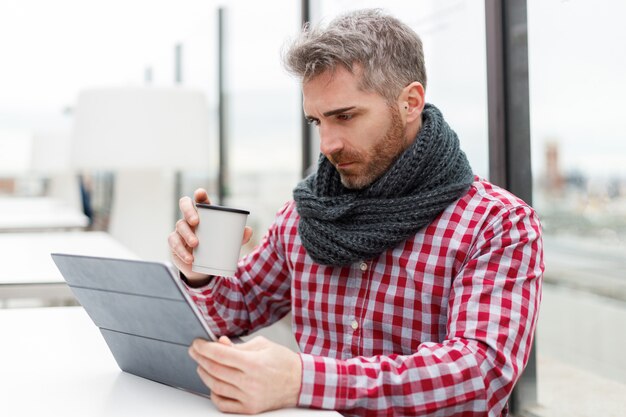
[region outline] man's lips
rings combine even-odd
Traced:
[[[348,167],[354,163],[355,162],[340,162],[342,163],[337,163],[336,166],[339,169],[344,169]]]
[[[351,155],[346,152],[342,152],[334,155],[329,155],[328,158],[333,165],[334,165],[336,169],[341,170],[346,169],[358,163],[360,158],[356,155]]]

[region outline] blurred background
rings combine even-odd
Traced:
[[[281,48],[301,30],[301,2],[290,0],[177,1],[0,0],[0,259],[19,275],[35,268],[26,253],[36,246],[43,251],[72,250],[101,254],[105,245],[109,255],[168,261],[167,237],[178,217],[177,200],[200,186],[208,190],[214,202],[249,209],[254,238],[245,252],[260,240],[279,208],[290,198],[293,187],[311,167],[303,166],[300,84],[281,67]],[[626,137],[623,118],[626,77],[625,20],[626,3],[607,0],[527,0],[530,117],[534,208],[538,210],[544,227],[546,268],[543,303],[536,343],[538,404],[528,415],[565,416],[626,415],[626,356],[621,352],[626,341]],[[427,100],[437,105],[455,130],[476,174],[489,178],[485,2],[469,0],[405,0],[379,1],[311,0],[311,22],[326,21],[347,10],[379,6],[412,26],[423,39],[428,77]],[[69,303],[62,290],[51,300],[36,292],[29,293],[7,277],[0,305],[9,309]],[[95,232],[99,243],[85,243],[80,235]],[[312,160],[316,161],[315,135],[313,131]]]

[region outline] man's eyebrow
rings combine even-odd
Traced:
[[[353,109],[357,107],[355,106],[352,106],[348,107],[340,108],[328,111],[324,113],[323,114],[324,117],[327,117],[335,115],[340,114]]]

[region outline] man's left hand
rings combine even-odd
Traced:
[[[285,347],[272,342],[262,337],[257,337],[245,343],[233,344],[227,337],[222,336],[217,343],[199,339],[195,340],[189,350],[189,354],[198,364],[198,374],[211,391],[211,398],[217,408],[223,412],[253,414],[275,409],[296,406],[301,384],[302,365],[299,355]]]

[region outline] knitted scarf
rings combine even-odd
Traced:
[[[298,230],[302,243],[314,262],[326,265],[340,266],[374,258],[412,236],[419,230],[430,223],[449,205],[465,194],[473,180],[473,173],[464,152],[460,148],[456,133],[448,126],[439,110],[431,104],[426,104],[422,116],[422,126],[415,140],[397,159],[383,175],[366,188],[352,191],[342,185],[339,173],[325,156],[321,155],[317,171],[300,182],[294,190],[293,194],[300,220]]]

